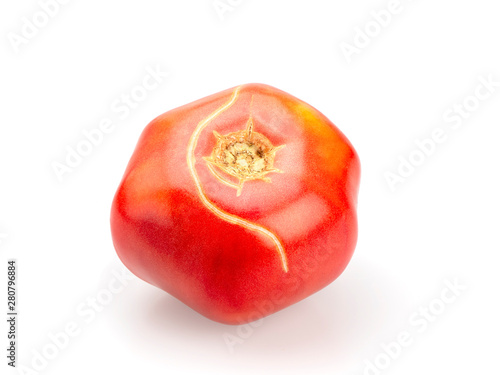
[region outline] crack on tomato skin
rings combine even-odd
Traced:
[[[284,272],[288,272],[287,258],[282,243],[276,235],[268,229],[237,216],[224,211],[215,205],[206,195],[195,167],[196,162],[195,151],[198,140],[202,132],[210,122],[233,105],[236,101],[242,86],[238,86],[232,94],[228,102],[224,104],[204,119],[200,121],[191,136],[188,144],[186,157],[189,171],[195,183],[196,188],[201,201],[208,210],[221,219],[235,225],[238,225],[249,230],[258,232],[266,236],[272,240],[276,247],[279,254]],[[240,192],[244,181],[240,179],[240,184],[238,185],[225,181],[220,175],[218,175],[209,167],[209,169],[219,181],[229,186],[237,187]],[[248,137],[253,134],[253,120],[244,131]],[[273,168],[263,174],[271,172],[276,172],[280,170]],[[285,145],[274,148],[274,153]],[[217,137],[218,133],[213,133]],[[210,167],[210,162],[206,164]]]

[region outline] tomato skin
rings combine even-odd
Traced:
[[[344,270],[352,256],[357,241],[357,223],[356,210],[360,171],[359,158],[347,138],[321,113],[302,101],[280,90],[261,84],[248,84],[221,92],[172,110],[154,119],[143,131],[114,198],[111,213],[111,227],[114,245],[118,255],[128,269],[143,280],[162,289],[210,319],[227,324],[243,324],[269,315],[303,299],[334,281]],[[214,131],[223,136],[248,129],[249,118],[253,125],[253,131],[262,134],[275,146],[286,145],[276,151],[273,166],[281,171],[265,174],[270,182],[259,179],[244,180],[239,197],[234,186],[225,185],[211,171],[206,160],[213,151],[217,141]],[[236,183],[235,177],[226,175],[227,180]],[[214,168],[222,175],[221,168]]]

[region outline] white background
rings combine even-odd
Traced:
[[[22,37],[24,18],[45,22],[38,1],[2,1],[0,19],[2,37],[0,67],[0,231],[1,285],[6,285],[7,258],[18,260],[19,318],[18,364],[32,369],[37,352],[51,355],[42,371],[18,373],[70,374],[109,373],[134,374],[374,374],[367,366],[376,363],[386,374],[465,374],[498,372],[499,333],[499,220],[500,28],[498,3],[491,0],[401,0],[397,13],[378,31],[372,13],[388,9],[389,1],[231,1],[234,5],[220,17],[211,0],[187,1],[76,1],[61,5],[38,31],[15,49],[12,34]],[[161,291],[132,276],[107,305],[91,316],[87,302],[103,292],[122,270],[111,241],[109,219],[111,201],[139,135],[149,121],[168,110],[219,91],[248,82],[267,83],[295,95],[319,109],[347,135],[361,156],[362,176],[359,200],[359,242],[351,263],[339,279],[319,293],[260,322],[258,327],[225,326],[208,320]],[[105,118],[112,119],[113,130],[60,181],[51,165],[65,162],[68,147],[75,148],[85,138],[82,131],[94,129]],[[126,116],[111,109],[112,103],[140,85],[149,67],[171,73]],[[410,158],[422,162],[392,191],[386,180],[387,172],[398,173],[399,157]],[[447,139],[421,160],[415,142],[429,137],[441,128]],[[49,334],[56,335],[73,321],[79,333],[54,354]],[[340,46],[364,42],[358,32],[368,27],[373,37],[348,59]],[[443,115],[465,103],[468,109],[460,123],[443,120]],[[2,374],[6,367],[7,324],[0,331]],[[404,330],[412,344],[396,351],[391,345]],[[483,99],[473,99],[481,78],[497,82],[496,87],[478,89]],[[446,291],[448,281],[465,287],[454,295]],[[396,354],[388,362],[383,345],[390,345]],[[419,314],[431,304],[434,314],[425,319]],[[224,341],[227,336],[240,339],[233,347]],[[2,311],[6,310],[6,286],[2,293]]]

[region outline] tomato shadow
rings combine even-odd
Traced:
[[[404,294],[397,281],[375,265],[353,260],[342,276],[332,284],[321,291],[298,303],[250,325],[230,326],[211,321],[162,291],[145,284],[127,299],[126,306],[121,306],[116,328],[123,337],[136,345],[132,350],[142,352],[150,360],[163,358],[166,352],[177,357],[184,357],[189,360],[208,357],[239,365],[254,366],[256,360],[271,366],[311,369],[320,366],[331,366],[343,363],[347,360],[358,361],[364,346],[373,346],[373,339],[379,336],[380,332],[394,326],[394,319],[401,314],[399,307]]]

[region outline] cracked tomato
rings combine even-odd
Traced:
[[[164,290],[208,318],[227,324],[239,324],[256,320],[295,303],[328,285],[342,273],[353,254],[357,237],[356,207],[360,170],[357,154],[348,140],[323,114],[304,102],[280,90],[261,84],[248,84],[218,93],[170,111],[153,120],[144,130],[123,176],[112,205],[111,226],[114,245],[121,260],[138,277]]]

